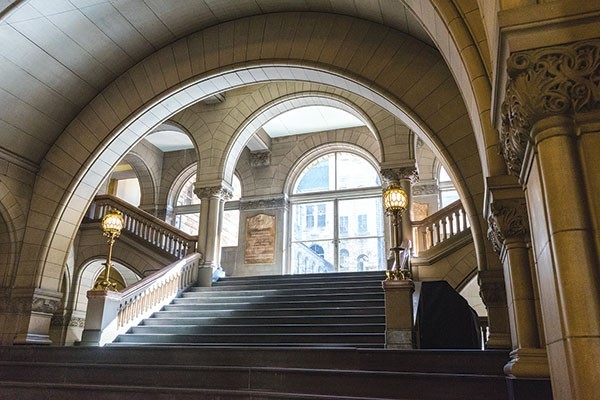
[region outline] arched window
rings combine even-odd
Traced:
[[[290,260],[292,273],[310,273],[334,271],[359,271],[359,266],[348,261],[363,255],[362,270],[375,270],[385,268],[385,256],[383,232],[384,221],[381,203],[381,183],[379,175],[371,163],[361,156],[348,152],[333,152],[314,159],[299,173],[292,186],[291,201],[291,249]],[[298,263],[300,254],[312,261],[308,265]]]
[[[448,173],[443,166],[440,166],[438,177],[439,188],[440,192],[440,199],[439,197],[440,208],[446,207],[448,205],[459,199],[459,195],[454,186]]]

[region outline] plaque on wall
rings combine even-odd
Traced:
[[[262,214],[258,214],[254,216],[246,218],[245,235],[245,256],[244,260],[245,264],[270,264],[274,263],[275,253],[275,231],[276,217],[272,215]]]
[[[429,216],[429,204],[425,203],[423,203],[413,202],[413,214],[412,219],[415,221],[420,221],[424,219],[428,216]]]

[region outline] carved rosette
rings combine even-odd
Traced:
[[[492,243],[496,252],[500,253],[506,239],[520,238],[523,239],[529,235],[529,229],[526,203],[524,199],[512,199],[496,201],[490,204],[490,214],[488,218],[488,237]]]
[[[217,198],[226,201],[231,199],[233,195],[231,191],[227,188],[223,186],[213,186],[211,187],[206,187],[194,188],[194,192],[200,199],[205,198]]]
[[[70,321],[69,322],[69,326],[71,327],[84,328],[85,326],[85,318],[77,317],[72,317]]]
[[[508,79],[505,99],[502,105],[502,124],[500,134],[501,153],[511,174],[519,176],[521,171],[527,145],[532,139],[530,135],[531,127],[538,121],[549,116],[562,115],[572,116],[600,109],[600,40],[592,40],[564,46],[559,46],[530,51],[519,52],[510,56],[507,62]]]
[[[419,181],[418,169],[414,166],[408,166],[410,167],[390,168],[382,169],[381,174],[387,182],[398,182],[402,180],[409,180],[413,185]]]
[[[249,162],[250,166],[255,168],[264,167],[270,166],[271,162],[271,152],[267,150],[268,151],[261,151],[251,152],[249,158]]]

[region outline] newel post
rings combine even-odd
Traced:
[[[114,291],[99,289],[101,290],[91,290],[87,292],[88,303],[84,330],[82,334],[82,339],[79,345],[84,346],[101,346],[110,341],[116,337],[118,328],[118,318],[119,304],[121,299],[119,293]]]

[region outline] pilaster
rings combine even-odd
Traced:
[[[597,136],[600,119],[600,86],[598,78],[600,67],[600,39],[594,39],[574,43],[513,53],[507,60],[507,84],[502,110],[502,123],[500,133],[501,151],[510,173],[519,178],[524,190],[530,222],[534,264],[539,287],[546,342],[555,399],[593,399],[600,390],[600,382],[594,362],[600,359],[600,271],[598,267],[598,249],[594,237],[598,235],[597,206],[589,201],[598,192],[599,187],[588,187],[583,183],[598,181],[588,175],[598,175],[597,168],[590,168],[582,150],[581,133],[592,130]],[[598,148],[589,150],[598,154],[600,150],[599,141],[591,141]]]

